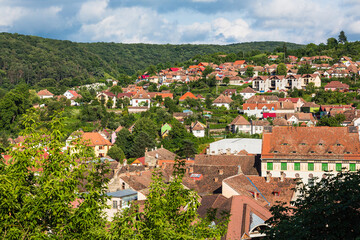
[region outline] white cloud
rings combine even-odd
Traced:
[[[211,2],[215,2],[218,0],[191,0],[194,2],[202,2],[207,3]]]
[[[82,41],[112,41],[128,43],[136,43],[140,42],[153,43],[169,41],[176,38],[176,31],[171,30],[172,26],[169,26],[167,20],[163,18],[158,14],[150,9],[137,7],[128,8],[106,9],[103,18],[98,22],[90,24],[83,24],[79,32],[75,37]]]
[[[106,9],[108,5],[109,1],[110,0],[94,0],[96,1],[91,1],[83,3],[77,15],[79,21],[82,22],[95,22],[102,18],[106,13]]]

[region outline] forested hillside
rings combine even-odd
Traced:
[[[277,48],[283,48],[284,42],[256,42],[225,45],[189,45],[191,44],[180,45],[132,44],[110,43],[78,43],[17,34],[4,33],[0,33],[0,83],[3,88],[9,88],[21,82],[24,82],[30,85],[42,85],[41,80],[46,82],[55,80],[58,85],[69,87],[86,83],[91,82],[96,79],[105,78],[111,76],[120,80],[124,81],[128,80],[126,76],[135,74],[139,70],[143,70],[150,65],[158,65],[158,67],[166,67],[180,64],[189,60],[195,56],[199,56],[221,52],[225,54],[233,53],[232,57],[244,57],[244,52],[248,53],[252,51],[255,53],[267,51],[272,52]],[[303,47],[302,45],[286,43],[287,49],[298,49]]]

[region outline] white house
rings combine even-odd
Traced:
[[[206,126],[200,122],[198,121],[197,121],[191,125],[191,131],[195,137],[205,137],[205,132]]]
[[[229,97],[222,94],[220,96],[213,101],[213,105],[218,107],[222,107],[222,106],[228,109],[230,108],[230,104],[233,100]]]
[[[54,96],[54,94],[53,94],[49,91],[46,89],[42,90],[41,90],[36,94],[38,95],[40,99],[53,98]]]
[[[256,93],[252,88],[248,87],[240,91],[240,94],[245,100],[250,98],[256,94]]]
[[[145,91],[144,90],[137,92],[133,97],[131,103],[133,107],[148,106],[146,107],[150,108],[150,104],[151,98],[149,94]]]
[[[63,94],[66,98],[71,100],[71,105],[73,106],[77,106],[80,104],[75,101],[75,100],[79,98],[82,98],[82,96],[75,91],[73,90],[68,90]]]

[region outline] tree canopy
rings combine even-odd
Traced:
[[[275,205],[270,209],[273,215],[266,223],[272,226],[265,231],[269,239],[283,240],[292,239],[360,239],[360,171],[354,172],[343,171],[334,175],[326,174],[319,182],[314,185],[301,185],[298,187],[299,195],[293,206]]]

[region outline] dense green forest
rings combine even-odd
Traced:
[[[187,62],[197,56],[216,53],[232,54],[231,58],[242,58],[244,54],[253,51],[255,53],[267,51],[270,52],[277,48],[283,48],[284,42],[259,42],[243,43],[227,45],[189,45],[191,44],[179,45],[133,44],[111,43],[78,43],[67,41],[49,39],[33,36],[5,33],[0,33],[0,85],[4,88],[9,89],[21,82],[27,83],[32,86],[37,85],[42,86],[41,79],[54,79],[58,85],[70,87],[92,82],[104,78],[112,77],[121,81],[125,84],[131,80],[127,77],[137,73],[137,71],[142,71],[150,65],[158,65],[158,68],[174,66],[178,66]],[[303,47],[303,45],[285,43],[288,49],[298,49]]]

